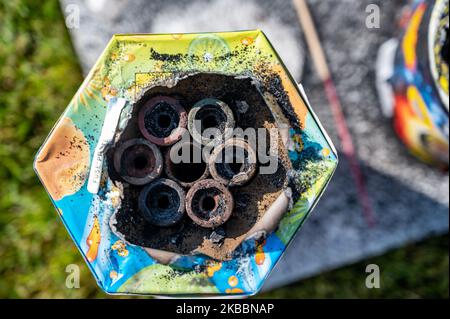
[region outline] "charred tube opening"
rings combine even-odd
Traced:
[[[230,217],[232,213],[234,205],[234,201],[232,196],[228,189],[223,184],[211,179],[206,179],[195,183],[188,192],[186,198],[186,211],[189,217],[198,225],[205,228],[215,228],[225,223]]]
[[[162,146],[166,146],[174,144],[181,139],[183,133],[187,123],[187,114],[186,112],[177,99],[166,96],[156,96],[147,101],[140,111],[138,120],[139,122],[139,129],[144,137],[153,143]]]
[[[228,139],[225,143],[215,147],[210,157],[209,162],[210,172],[212,177],[219,182],[225,185],[232,186],[240,186],[246,183],[255,175],[257,158],[254,150],[249,143],[242,139]]]
[[[180,142],[172,146],[169,151],[165,155],[165,165],[164,170],[168,177],[178,182],[182,187],[191,187],[196,182],[204,179],[208,177],[209,173],[208,165],[202,160],[202,151],[201,146],[191,141]]]
[[[143,185],[148,183],[160,176],[163,168],[162,156],[159,149],[155,145],[144,139],[132,139],[123,143],[115,150],[114,157],[114,168],[121,178],[127,182],[134,185]]]
[[[205,145],[210,145],[208,144],[216,145],[231,137],[233,129],[235,125],[235,120],[232,111],[226,103],[217,99],[212,98],[209,98],[198,101],[191,109],[188,116],[188,129],[191,135],[197,143]],[[205,131],[209,129],[216,129],[218,134],[210,135],[208,137]]]
[[[183,190],[176,182],[162,178],[151,183],[142,190],[139,196],[138,203],[140,211],[148,222],[156,226],[163,227],[167,227],[172,226],[180,222],[183,217],[185,209],[185,194]]]

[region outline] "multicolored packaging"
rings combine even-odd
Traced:
[[[335,148],[314,114],[302,88],[293,79],[261,30],[234,32],[190,34],[153,34],[115,35],[107,46],[51,132],[36,156],[34,167],[66,227],[101,288],[109,294],[192,295],[200,296],[231,295],[244,296],[256,294],[294,236],[319,200],[335,171],[338,161]],[[239,97],[237,102],[228,102],[240,126],[259,126],[279,129],[275,139],[279,141],[281,171],[272,175],[255,177],[250,184],[233,193],[235,205],[233,215],[223,226],[225,237],[220,245],[211,245],[212,234],[203,229],[193,228],[189,219],[184,220],[182,228],[158,230],[141,221],[139,212],[127,198],[131,189],[127,182],[116,178],[109,162],[110,154],[122,143],[137,124],[136,115],[142,102],[155,92],[168,94],[184,100],[186,109],[192,108],[191,97],[200,92],[226,100],[231,92]],[[239,216],[253,216],[244,220]]]
[[[449,36],[449,5],[448,0],[415,0],[411,5],[403,22],[404,28],[400,40],[391,40],[381,48],[379,63],[394,66],[384,76],[389,88],[379,90],[383,100],[389,95],[387,105],[383,108],[389,110],[387,114],[393,116],[394,126],[397,134],[413,155],[425,162],[448,170],[449,160]]]

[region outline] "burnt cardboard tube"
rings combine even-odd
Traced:
[[[174,145],[166,152],[164,170],[167,176],[171,179],[176,181],[182,186],[187,188],[192,186],[196,182],[207,178],[209,174],[208,164],[203,161],[201,146],[192,141],[180,141]]]
[[[226,142],[215,147],[209,159],[209,167],[211,175],[214,179],[223,184],[229,186],[240,186],[246,183],[255,175],[257,158],[256,153],[251,145],[244,140],[239,138],[235,138],[229,139]]]
[[[170,227],[180,222],[184,215],[185,209],[185,193],[181,187],[174,181],[167,179],[161,178],[146,186],[140,193],[138,201],[139,210],[147,221],[155,226],[164,227]]]
[[[139,111],[138,122],[140,131],[145,138],[155,144],[161,146],[166,146],[171,145],[179,141],[185,131],[187,123],[187,114],[186,112],[177,99],[166,96],[155,96],[147,101]]]
[[[234,206],[234,201],[232,196],[228,189],[222,184],[212,179],[205,179],[196,183],[191,187],[186,196],[186,211],[189,217],[198,225],[205,228],[215,228],[225,223],[231,216]]]
[[[224,142],[227,139],[231,137],[235,123],[234,116],[231,109],[225,102],[212,98],[208,98],[199,101],[193,106],[188,115],[188,130],[195,141],[200,144],[207,145],[217,145]],[[206,136],[204,131],[208,129],[215,129],[219,132],[213,136]]]
[[[160,151],[157,146],[144,139],[132,139],[126,141],[117,147],[114,153],[114,168],[121,178],[127,182],[134,185],[144,185],[152,181],[160,176],[163,168],[162,156]]]

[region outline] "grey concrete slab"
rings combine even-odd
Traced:
[[[402,1],[380,1],[310,0],[311,10],[318,27],[349,125],[367,181],[378,225],[373,228],[367,226],[357,200],[357,193],[351,178],[345,158],[341,157],[341,163],[323,198],[271,275],[265,287],[267,289],[289,283],[294,279],[299,279],[355,262],[430,236],[448,232],[449,178],[448,173],[443,173],[419,162],[410,155],[396,137],[390,122],[382,116],[375,88],[374,77],[374,66],[378,47],[395,32],[396,15],[400,12]],[[339,149],[338,138],[322,87],[312,68],[312,62],[307,58],[303,84],[317,115]],[[381,28],[368,30],[365,26],[366,6],[373,3],[379,5],[381,12]]]
[[[396,137],[390,122],[382,116],[376,93],[374,79],[374,66],[378,47],[396,32],[395,22],[404,1],[358,0],[308,0],[329,61],[356,146],[376,214],[377,224],[372,228],[368,227],[358,203],[357,194],[345,159],[341,157],[341,163],[327,191],[311,216],[296,237],[265,285],[266,290],[367,258],[427,237],[448,232],[449,175],[422,164],[409,154]],[[80,27],[70,30],[75,47],[85,71],[89,70],[113,33],[140,32],[179,32],[253,28],[262,28],[280,51],[296,78],[300,79],[303,70],[302,83],[315,111],[339,149],[339,144],[335,128],[320,81],[316,76],[309,58],[303,63],[304,52],[301,34],[291,2],[287,0],[239,1],[235,0],[157,1],[108,1],[105,9],[99,9],[103,1],[61,0],[63,11],[67,4],[77,4],[81,12]],[[381,14],[381,29],[369,29],[365,28],[366,8],[370,4],[379,5]]]
[[[380,255],[391,249],[400,247],[408,243],[421,240],[430,236],[441,234],[448,231],[448,206],[439,202],[420,192],[416,191],[406,184],[367,166],[362,166],[368,179],[368,188],[371,193],[371,199],[376,211],[377,225],[373,228],[368,227],[358,204],[355,189],[351,186],[353,182],[348,172],[347,162],[343,158],[334,178],[331,182],[326,193],[278,263],[263,288],[268,289],[277,287],[330,270],[356,262],[369,257]],[[384,265],[379,265],[382,271]]]

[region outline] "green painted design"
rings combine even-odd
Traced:
[[[306,216],[310,207],[310,205],[307,199],[300,199],[294,206],[292,210],[286,214],[284,218],[281,221],[276,234],[281,241],[286,245],[289,241],[303,220]]]
[[[188,53],[192,67],[200,71],[223,71],[229,65],[231,51],[227,43],[220,37],[214,34],[205,34],[197,37],[189,44]]]
[[[182,292],[185,294],[217,294],[218,290],[209,280],[206,274],[194,271],[186,272],[175,270],[169,266],[158,264],[154,264],[143,269],[126,281],[118,290],[119,293],[133,292],[134,293],[147,293],[150,291],[155,294],[176,294]]]

